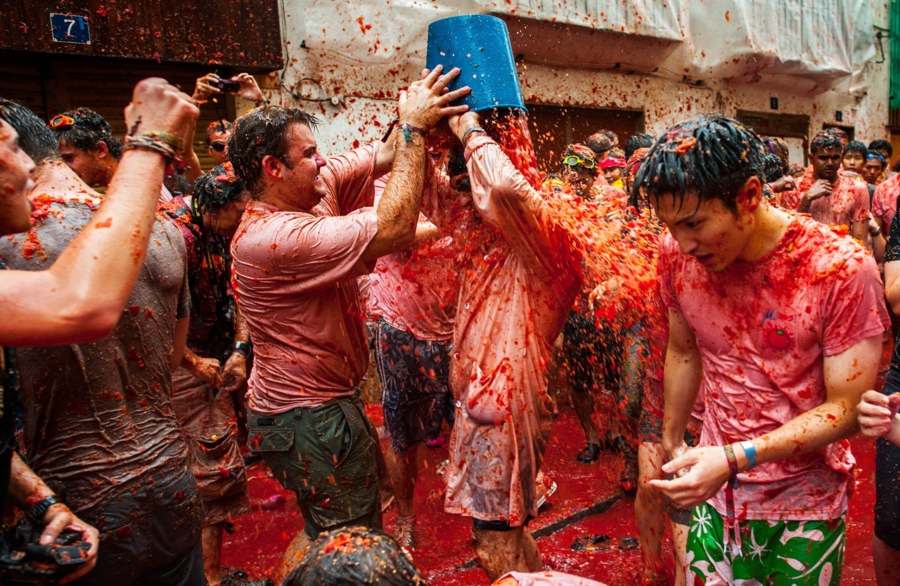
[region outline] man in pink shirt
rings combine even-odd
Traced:
[[[895,174],[881,183],[876,189],[872,203],[872,214],[878,223],[882,233],[889,234],[892,221],[897,212],[898,198],[900,195],[900,174]]]
[[[255,359],[248,385],[249,446],[260,453],[284,488],[295,491],[306,529],[297,535],[284,556],[282,577],[297,563],[298,555],[323,531],[350,524],[381,528],[381,511],[374,457],[377,447],[356,388],[368,366],[368,349],[364,327],[365,316],[355,278],[371,271],[377,258],[413,245],[425,167],[424,134],[444,116],[465,111],[466,107],[448,107],[449,102],[467,93],[468,88],[441,94],[458,69],[442,76],[438,68],[400,95],[399,131],[393,146],[377,142],[327,160],[319,154],[311,129],[318,121],[301,110],[262,106],[237,120],[228,147],[233,166],[253,196],[232,243],[234,291],[251,336]],[[377,209],[372,208],[374,179],[391,169],[392,173]]]
[[[810,143],[810,155],[813,171],[811,175],[805,174],[796,189],[784,194],[781,201],[784,208],[810,214],[816,221],[843,231],[849,230],[851,236],[861,242],[865,242],[869,231],[869,198],[868,189],[864,181],[857,174],[847,175],[840,172],[843,150],[841,139],[831,132],[823,131],[816,135]]]
[[[882,335],[888,321],[876,264],[861,246],[808,219],[773,207],[762,197],[760,143],[757,135],[723,116],[697,118],[668,129],[665,140],[654,146],[636,181],[670,232],[660,242],[659,274],[661,295],[669,313],[670,333],[664,373],[665,411],[663,445],[671,460],[663,469],[677,478],[651,482],[665,494],[683,505],[695,505],[689,533],[687,564],[706,585],[739,583],[840,584],[848,493],[854,461],[845,439],[857,432],[856,407],[862,394],[874,384],[878,372]],[[701,391],[706,403],[700,447],[687,450],[682,440],[694,402]]]
[[[543,568],[535,541],[525,529],[528,519],[537,516],[538,494],[536,480],[549,436],[552,407],[546,380],[551,348],[581,287],[581,257],[573,250],[572,237],[554,216],[551,207],[516,168],[500,146],[479,125],[477,114],[450,118],[450,129],[464,143],[471,193],[436,189],[430,193],[444,195],[426,214],[465,246],[457,313],[455,318],[450,383],[456,402],[456,420],[450,446],[445,511],[473,517],[476,555],[489,578],[494,581],[509,571],[538,571]],[[509,118],[508,124],[523,123],[521,118]]]
[[[451,237],[443,237],[435,225],[420,217],[416,232],[417,249],[410,251],[401,251],[381,257],[370,277],[368,305],[369,313],[376,321],[375,358],[382,389],[382,402],[385,425],[390,433],[390,444],[386,459],[398,511],[396,538],[400,545],[409,550],[415,550],[415,511],[413,507],[413,495],[417,472],[417,445],[440,433],[445,416],[453,427],[453,400],[449,388],[450,345],[458,291],[457,267],[455,261],[456,248]],[[387,182],[384,176],[374,184],[378,202]]]

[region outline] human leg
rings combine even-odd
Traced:
[[[393,493],[396,499],[398,516],[395,537],[401,546],[411,550],[416,548],[414,528],[416,519],[413,500],[415,483],[417,476],[417,446],[411,447],[402,453],[398,453],[391,445],[387,452],[387,464],[393,488]]]
[[[900,586],[900,550],[895,549],[886,544],[883,540],[876,535],[873,535],[873,555],[876,578],[876,582],[878,586]]]
[[[222,578],[223,574],[221,564],[221,552],[224,523],[217,523],[210,525],[204,526],[202,530],[202,544],[204,571],[207,581],[210,586],[215,586]]]
[[[675,586],[685,586],[686,582],[686,576],[688,571],[687,564],[687,545],[689,525],[670,520],[670,527],[673,543],[673,549],[675,561]]]
[[[593,418],[594,412],[594,401],[592,393],[595,385],[594,374],[594,364],[596,360],[594,338],[596,329],[588,320],[573,311],[569,315],[563,330],[564,341],[563,348],[569,367],[569,384],[573,406],[586,437],[587,445],[576,457],[579,462],[590,463],[597,460],[601,451],[599,437]]]
[[[900,447],[880,438],[876,442],[876,468],[875,477],[876,494],[874,511],[875,515],[873,542],[873,555],[878,586],[895,585],[900,584],[900,483],[896,482],[900,474]],[[900,391],[900,377],[891,370],[886,379],[882,392],[887,396]]]
[[[475,542],[475,549],[477,557],[482,568],[492,583],[510,571],[527,572],[532,571],[526,558],[525,547],[523,539],[524,526],[502,530],[484,529],[476,527],[471,531]],[[476,525],[490,526],[491,522],[479,524],[476,519]],[[531,556],[536,552],[537,548],[535,543]],[[531,562],[535,562],[533,556]]]
[[[661,493],[649,486],[649,480],[662,478],[662,467],[664,460],[661,444],[642,442],[638,448],[639,478],[634,507],[644,564],[644,581],[651,581],[664,574],[665,568],[661,558],[661,550],[665,529],[665,503]]]

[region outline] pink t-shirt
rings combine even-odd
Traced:
[[[360,257],[377,231],[377,215],[373,208],[359,209],[374,203],[373,174],[376,148],[373,144],[330,159],[320,173],[329,194],[309,213],[283,211],[261,202],[250,202],[232,243],[234,289],[242,314],[246,320],[254,347],[254,363],[248,384],[249,407],[259,413],[272,416],[299,407],[315,407],[333,398],[351,395],[367,369],[369,356],[364,328],[365,317],[355,278],[372,270]]]
[[[809,213],[812,218],[823,224],[838,228],[845,226],[849,229],[853,222],[867,220],[869,216],[869,194],[867,185],[857,174],[851,177],[842,173],[835,184],[831,195],[819,198],[811,203]],[[813,175],[804,175],[796,189],[783,195],[782,200],[783,207],[794,210],[798,208],[801,202],[803,194],[809,190],[813,183]]]
[[[801,215],[793,220],[780,242],[768,255],[754,262],[736,261],[721,273],[709,273],[691,256],[682,254],[675,239],[667,232],[661,243],[659,266],[661,296],[666,307],[682,313],[697,339],[703,362],[701,393],[706,407],[700,446],[718,446],[762,436],[826,401],[822,358],[838,355],[870,336],[880,335],[889,324],[879,274],[873,258],[855,240],[845,238]],[[735,510],[740,520],[826,520],[838,518],[846,511],[850,473],[855,461],[845,440],[810,453],[763,464],[739,476],[740,487],[735,493]],[[726,513],[723,489],[710,502],[724,517]]]
[[[514,578],[517,582],[518,586],[605,586],[604,584],[593,580],[559,572],[551,571],[543,571],[539,572],[531,573],[510,572],[501,577],[499,581],[505,578]]]
[[[458,274],[455,260],[456,248],[451,237],[447,236],[436,241],[426,242],[413,251],[403,251],[381,257],[369,279],[368,311],[373,318],[381,317],[391,326],[410,333],[419,340],[436,341],[448,340],[452,337],[454,316],[459,289]],[[380,195],[387,183],[388,175],[375,181],[376,200]],[[421,215],[420,223],[427,220]]]
[[[521,526],[529,515],[537,516],[536,477],[550,433],[552,401],[547,393],[546,377],[552,346],[581,287],[581,258],[567,229],[555,219],[548,203],[527,182],[495,142],[482,133],[470,138],[466,150],[471,186],[471,202],[445,218],[428,215],[437,222],[446,221],[447,231],[465,246],[459,303],[454,328],[450,383],[457,404],[457,419],[451,436],[445,511],[486,520],[507,520],[513,526]]]
[[[872,203],[872,214],[883,219],[884,223],[883,233],[889,234],[891,223],[897,212],[897,202],[900,195],[900,174],[896,174],[881,183],[876,189]]]

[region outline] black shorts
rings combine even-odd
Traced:
[[[599,375],[608,389],[616,389],[618,385],[618,365],[622,363],[622,344],[615,337],[611,329],[604,327],[598,328],[592,316],[570,311],[569,315],[563,329],[564,342],[563,347],[566,354],[571,388],[574,392],[589,392],[595,389],[594,374],[597,370],[595,363],[600,362]]]
[[[96,567],[82,578],[72,583],[76,586],[106,586],[112,584],[119,586],[201,586],[206,584],[201,546],[201,525],[203,506],[193,477],[189,472],[148,478],[142,486],[134,490],[123,490],[119,498],[103,509],[97,519],[89,519],[100,531],[100,544]]]
[[[896,550],[900,550],[900,447],[882,438],[878,438],[876,444],[876,469],[875,473],[876,487],[874,533],[889,547]],[[900,372],[890,370],[886,378],[882,393],[889,396],[900,391]]]
[[[392,447],[396,453],[403,453],[409,448],[437,435],[440,431],[445,417],[452,427],[455,415],[454,403],[449,387],[449,342],[423,341],[386,323],[382,318],[377,321],[377,337],[375,347],[376,366],[382,385],[382,405],[385,424],[390,433]]]

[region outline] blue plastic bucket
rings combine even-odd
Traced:
[[[527,112],[521,92],[507,27],[504,21],[496,17],[487,15],[464,15],[439,20],[429,24],[428,35],[426,67],[431,70],[438,64],[443,65],[445,72],[458,66],[462,73],[448,86],[452,90],[465,86],[471,87],[471,93],[457,102],[468,105],[471,110],[479,112],[496,108],[514,108]]]

